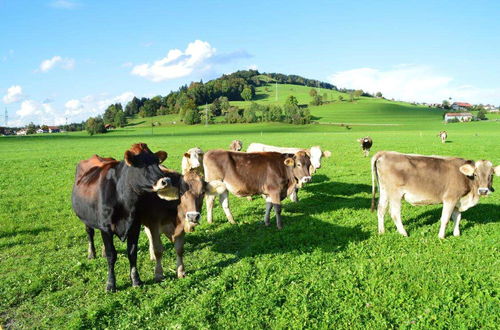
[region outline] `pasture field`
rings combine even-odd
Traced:
[[[325,106],[312,111],[314,116],[326,118],[323,122],[349,122],[331,113],[348,116],[351,112],[350,122],[398,124],[394,126],[354,126],[349,130],[337,125],[320,124],[303,126],[272,124],[194,126],[166,125],[151,130],[140,124],[99,136],[89,137],[82,133],[0,138],[0,324],[6,328],[327,328],[497,328],[500,321],[499,285],[500,281],[500,189],[463,214],[462,236],[453,238],[449,224],[445,241],[437,239],[441,206],[413,207],[403,203],[403,222],[410,237],[401,237],[387,215],[385,235],[378,235],[376,215],[370,212],[371,182],[369,158],[364,158],[355,139],[369,134],[374,140],[373,153],[378,150],[457,156],[473,159],[489,159],[496,165],[500,164],[499,123],[493,121],[443,125],[439,122],[440,114],[417,115],[410,113],[406,122],[395,114],[401,110],[384,110],[377,116],[370,112],[361,118],[354,103],[349,109]],[[220,207],[214,209],[214,224],[208,225],[203,217],[195,232],[186,235],[185,256],[186,278],[180,280],[175,277],[175,258],[172,244],[164,239],[166,280],[158,284],[153,282],[154,262],[149,261],[147,237],[141,232],[137,265],[145,286],[132,289],[128,274],[128,261],[125,255],[126,245],[115,238],[118,254],[116,269],[118,293],[104,293],[107,269],[105,258],[87,259],[87,239],[83,224],[73,214],[70,199],[76,162],[95,153],[120,159],[133,142],[146,142],[154,152],[160,149],[168,151],[167,166],[179,170],[182,153],[195,145],[203,149],[224,148],[235,138],[242,139],[245,148],[252,142],[292,146],[320,145],[333,153],[310,183],[299,192],[299,203],[284,201],[283,214],[284,230],[263,226],[264,199],[255,197],[253,201],[231,196],[230,203],[237,225],[229,225]],[[443,128],[449,132],[449,143],[442,144],[436,134]],[[101,238],[96,234],[96,244],[101,245]]]

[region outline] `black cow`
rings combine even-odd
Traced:
[[[141,224],[136,214],[136,207],[141,195],[163,189],[169,185],[170,181],[160,169],[159,164],[167,158],[167,153],[163,151],[152,153],[145,143],[137,143],[124,153],[124,161],[117,161],[112,158],[102,158],[96,155],[87,160],[80,161],[77,166],[72,195],[72,206],[77,216],[85,223],[89,242],[89,258],[95,258],[95,249],[93,241],[94,229],[100,229],[108,263],[108,277],[106,291],[116,291],[116,285],[114,267],[117,256],[112,237],[116,234],[122,241],[127,240],[127,253],[130,265],[130,275],[133,286],[139,286],[141,282],[136,266],[137,254],[137,245]]]

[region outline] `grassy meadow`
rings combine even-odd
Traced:
[[[437,239],[441,206],[413,207],[403,203],[402,219],[410,237],[399,236],[391,219],[386,216],[386,234],[378,236],[376,214],[370,212],[371,184],[369,158],[364,158],[356,139],[370,134],[374,141],[372,153],[382,150],[464,157],[470,159],[489,159],[496,165],[500,164],[498,144],[500,122],[490,121],[443,125],[439,111],[386,100],[362,98],[353,103],[335,102],[310,109],[319,124],[301,126],[270,124],[199,125],[190,127],[172,123],[176,116],[135,119],[129,127],[91,138],[83,133],[0,138],[0,324],[6,328],[364,328],[497,328],[500,321],[499,285],[500,281],[500,189],[463,214],[460,237],[453,237],[450,223],[445,241]],[[174,247],[164,238],[166,280],[158,284],[153,282],[154,262],[150,261],[146,236],[141,232],[137,265],[145,286],[132,289],[128,274],[128,261],[125,254],[126,244],[115,239],[118,255],[116,269],[118,293],[104,293],[107,267],[105,258],[87,259],[87,240],[84,226],[73,213],[70,200],[76,162],[96,154],[122,159],[124,151],[134,142],[146,142],[154,152],[161,149],[169,152],[166,166],[179,170],[182,153],[196,145],[205,150],[227,148],[232,139],[242,139],[245,148],[252,142],[289,146],[320,146],[333,152],[307,186],[299,192],[300,202],[283,201],[283,230],[262,226],[265,204],[261,197],[252,201],[231,196],[230,203],[237,225],[229,225],[218,204],[214,211],[214,224],[208,225],[205,221],[186,237],[185,254],[186,278],[176,279]],[[285,100],[287,90],[303,103],[309,103],[308,87],[280,85],[280,104]],[[261,88],[257,93],[259,102],[275,102],[274,96]],[[436,135],[442,128],[448,131],[449,141],[443,145]],[[162,123],[151,131],[150,120]],[[350,129],[330,123],[350,123]],[[96,244],[101,245],[100,235],[96,235]]]

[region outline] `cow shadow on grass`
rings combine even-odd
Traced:
[[[464,212],[462,212],[462,219],[467,221],[461,221],[460,226],[461,233],[462,232],[477,225],[495,222],[499,222],[498,215],[500,212],[500,206],[492,204],[483,204],[479,203],[479,204]],[[404,212],[402,213],[403,223],[406,228],[410,230],[429,225],[440,224],[440,220],[442,212],[442,207],[441,205],[433,209],[426,211],[414,217],[405,219]],[[453,220],[451,217],[447,227],[447,229],[453,228]],[[386,226],[388,224],[386,215]],[[392,223],[392,219],[388,221]]]
[[[196,247],[208,247],[214,252],[231,255],[231,257],[204,268],[210,268],[212,272],[219,272],[223,268],[235,263],[244,258],[262,255],[279,255],[289,253],[310,253],[319,249],[328,253],[337,253],[346,249],[351,243],[365,240],[370,237],[369,232],[362,230],[360,226],[343,226],[326,222],[309,215],[287,215],[283,216],[284,226],[282,230],[277,230],[274,217],[270,226],[264,226],[263,222],[242,223],[235,225],[227,225],[224,229],[201,235],[187,235],[186,238],[188,243]]]
[[[53,230],[48,227],[37,227],[37,228],[8,231],[0,231],[0,239],[13,237],[15,236],[19,236],[26,235],[35,236],[41,233],[46,232],[52,231]]]

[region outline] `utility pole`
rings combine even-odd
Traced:
[[[278,92],[277,79],[275,82],[275,100],[277,103],[278,99]]]
[[[5,121],[5,125],[7,128],[8,124],[8,112],[6,106],[5,109],[5,119],[4,117]]]

